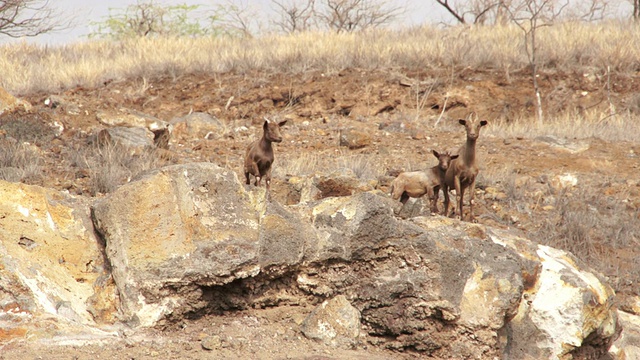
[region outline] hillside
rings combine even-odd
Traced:
[[[3,114],[0,118],[0,140],[5,149],[3,168],[19,168],[22,172],[3,171],[3,177],[84,196],[100,197],[148,169],[167,165],[206,161],[231,169],[242,179],[242,159],[247,143],[259,136],[263,117],[287,119],[283,143],[277,144],[272,187],[274,201],[291,206],[301,200],[295,188],[296,178],[316,175],[334,177],[345,167],[376,189],[386,192],[390,180],[400,171],[423,169],[437,164],[430,149],[455,149],[463,143],[464,133],[456,120],[474,112],[489,122],[478,139],[478,153],[481,171],[476,194],[475,218],[481,224],[514,231],[540,243],[568,250],[606,276],[616,291],[621,308],[637,311],[640,288],[640,246],[640,183],[638,179],[640,144],[638,133],[640,78],[637,73],[543,71],[540,75],[546,119],[542,125],[533,121],[534,101],[530,77],[526,68],[510,72],[466,68],[455,69],[389,68],[369,69],[351,68],[335,72],[276,73],[261,71],[179,74],[109,81],[97,87],[75,87],[55,92],[30,93],[20,97],[32,104],[32,111]],[[347,353],[324,349],[311,342],[295,340],[298,335],[289,328],[297,321],[277,308],[216,317],[186,319],[146,332],[144,341],[110,346],[72,347],[64,355],[80,358],[185,358],[207,358],[199,344],[216,326],[227,326],[230,336],[221,345],[228,356],[251,355],[255,348],[291,347],[294,358],[314,359],[351,358],[389,358],[390,353],[366,346]],[[167,122],[201,111],[220,120],[214,133],[178,128],[160,148],[131,153],[118,147],[106,152],[96,148],[100,130],[111,127],[104,119],[143,114]],[[57,358],[52,354],[21,344],[12,349],[14,356]],[[351,194],[352,190],[337,183],[327,185],[318,197]],[[246,335],[247,346],[224,348],[231,337]],[[341,136],[355,133],[357,146],[343,146]],[[268,340],[272,333],[283,334],[285,341]],[[399,359],[411,355],[392,353]]]

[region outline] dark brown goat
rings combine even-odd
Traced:
[[[250,184],[250,175],[255,176],[255,186],[259,186],[262,179],[264,176],[267,192],[270,188],[271,174],[271,168],[274,161],[274,153],[272,143],[274,142],[278,143],[282,141],[282,137],[280,131],[280,127],[286,123],[286,119],[277,123],[266,118],[263,127],[263,136],[259,139],[251,143],[247,149],[244,162],[244,171],[246,179],[246,184]]]

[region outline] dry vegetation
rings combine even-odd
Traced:
[[[424,27],[407,30],[333,34],[323,33],[303,33],[284,36],[268,36],[250,39],[224,38],[147,38],[119,42],[93,41],[54,48],[24,44],[3,46],[0,52],[0,85],[16,95],[48,94],[74,88],[98,88],[107,83],[128,80],[136,84],[136,90],[126,95],[135,98],[148,96],[151,80],[166,77],[176,79],[189,74],[233,74],[278,73],[301,75],[312,71],[333,75],[347,69],[387,70],[398,73],[431,70],[442,75],[407,91],[414,101],[412,110],[388,115],[383,120],[390,123],[404,122],[418,128],[460,132],[458,127],[441,122],[439,117],[424,118],[419,115],[430,106],[426,100],[436,88],[447,89],[450,77],[467,69],[488,69],[501,74],[508,80],[514,73],[526,71],[528,60],[523,51],[523,38],[519,28],[505,27],[454,27],[443,29]],[[492,162],[494,155],[485,156],[478,180],[479,191],[486,192],[489,187],[499,188],[507,197],[486,202],[487,209],[479,220],[520,229],[539,242],[569,250],[610,277],[617,290],[637,295],[640,272],[628,249],[640,247],[640,212],[625,199],[637,197],[637,185],[627,184],[614,165],[602,161],[596,165],[598,182],[588,182],[575,191],[557,190],[544,175],[523,180],[520,174],[524,165]],[[541,72],[571,74],[577,77],[593,77],[600,93],[612,93],[617,85],[611,80],[638,77],[640,48],[629,44],[640,44],[640,28],[626,21],[594,24],[571,23],[540,28],[538,54]],[[623,103],[609,98],[594,108],[564,109],[560,98],[558,108],[549,108],[544,124],[533,121],[531,112],[523,110],[516,117],[497,114],[481,136],[480,143],[489,139],[535,139],[540,136],[553,136],[568,140],[593,139],[637,145],[640,140],[640,96]],[[145,170],[169,163],[154,152],[140,154],[109,148],[91,147],[70,149],[60,146],[58,157],[48,162],[68,169],[68,179],[85,178],[91,195],[109,192]],[[424,167],[420,160],[401,156],[390,159],[389,152],[372,153],[330,149],[315,152],[291,151],[290,155],[278,157],[273,178],[282,180],[292,176],[305,176],[347,168],[363,179],[378,179],[391,169],[416,170]],[[0,143],[0,178],[39,184],[44,161],[38,152],[24,143],[39,144],[53,140],[52,130],[35,126],[21,127],[19,122],[2,117],[0,129],[18,141]],[[301,127],[292,125],[284,132],[295,136]],[[236,123],[226,122],[226,132],[232,132]],[[610,188],[616,188],[616,197],[606,192]],[[290,104],[296,102],[292,90]],[[222,165],[235,166],[233,160]]]
[[[0,54],[0,83],[8,90],[17,95],[38,92],[53,92],[78,86],[93,87],[108,81],[135,78],[152,78],[162,74],[177,76],[185,73],[212,72],[242,72],[261,71],[301,73],[316,70],[330,73],[349,68],[482,68],[497,69],[507,73],[524,68],[528,63],[523,47],[523,37],[520,29],[514,26],[456,27],[441,29],[426,26],[402,31],[375,30],[363,33],[304,33],[266,36],[255,38],[139,38],[120,42],[92,41],[59,47],[45,47],[26,44],[2,46]],[[540,29],[538,54],[541,67],[565,71],[604,72],[607,68],[617,72],[633,72],[637,70],[640,48],[629,44],[640,44],[640,31],[635,31],[638,25],[628,22],[592,23],[569,23]]]

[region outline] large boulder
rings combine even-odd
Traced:
[[[29,335],[33,338],[48,338],[63,332],[100,332],[92,328],[98,324],[112,323],[117,320],[117,301],[115,286],[110,276],[101,245],[94,234],[89,212],[89,204],[87,200],[36,186],[0,181],[0,335],[9,337]]]
[[[302,222],[277,204],[267,205],[264,187],[252,192],[245,191],[234,172],[208,163],[170,166],[148,174],[139,180],[129,183],[95,204],[93,212],[96,229],[106,240],[106,253],[111,263],[113,276],[120,291],[123,314],[132,324],[150,326],[168,314],[178,314],[199,309],[206,305],[199,301],[191,301],[201,296],[200,287],[227,284],[235,280],[257,275],[262,269],[295,264],[302,259],[306,238]]]
[[[568,358],[586,345],[604,352],[617,327],[612,289],[568,253],[535,244],[508,232],[438,216],[420,217],[402,221],[393,215],[394,202],[386,196],[365,192],[349,196],[327,198],[287,207],[266,200],[264,188],[245,188],[239,181],[235,172],[209,164],[187,164],[163,168],[131,182],[95,204],[93,211],[96,228],[104,239],[114,278],[120,292],[123,316],[133,324],[150,326],[165,318],[208,308],[228,309],[307,303],[343,296],[360,312],[363,329],[370,342],[394,349],[413,349],[435,357],[444,357],[452,353],[468,358],[507,357],[511,359],[544,358]]]

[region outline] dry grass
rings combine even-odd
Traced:
[[[599,138],[606,141],[622,141],[637,142],[640,131],[640,124],[637,120],[637,115],[630,112],[612,115],[605,113],[595,111],[579,113],[560,113],[549,117],[541,124],[531,118],[523,118],[510,122],[499,120],[492,122],[491,126],[487,128],[485,134],[505,138],[519,137],[524,138],[532,138],[551,135],[561,138],[576,139]]]
[[[106,81],[128,78],[148,78],[168,74],[176,77],[184,73],[213,72],[245,72],[255,70],[298,73],[315,70],[331,73],[347,68],[447,67],[452,66],[501,69],[507,72],[524,68],[527,64],[521,30],[515,27],[455,27],[440,29],[426,26],[407,30],[381,30],[368,32],[339,34],[319,32],[288,35],[270,35],[249,39],[221,37],[213,38],[144,38],[120,42],[98,41],[82,42],[59,47],[40,46],[23,43],[2,46],[0,53],[0,85],[16,95],[38,92],[53,92],[77,86],[94,87]],[[640,33],[635,25],[621,21],[597,24],[569,23],[540,29],[538,55],[542,66],[568,70],[611,67],[613,71],[634,71],[640,56],[640,47],[626,45],[640,43]]]
[[[92,196],[100,193],[105,194],[113,191],[137,176],[149,170],[161,167],[163,162],[155,150],[151,149],[143,151],[133,151],[132,149],[116,144],[109,144],[105,145],[95,145],[79,148],[69,154],[69,161],[71,166],[87,173],[89,180],[88,190]]]
[[[43,161],[37,148],[27,143],[21,143],[4,139],[0,141],[0,179],[12,182],[22,182],[30,184],[37,184],[42,177],[42,170]]]
[[[375,179],[384,174],[385,170],[382,162],[373,155],[357,154],[352,154],[345,152],[339,151],[336,153],[332,152],[328,153],[310,153],[304,152],[296,156],[279,157],[277,165],[273,169],[273,176],[279,178],[285,178],[292,175],[299,176],[304,176],[325,175],[341,169],[347,169],[352,171],[356,177],[364,180]]]

